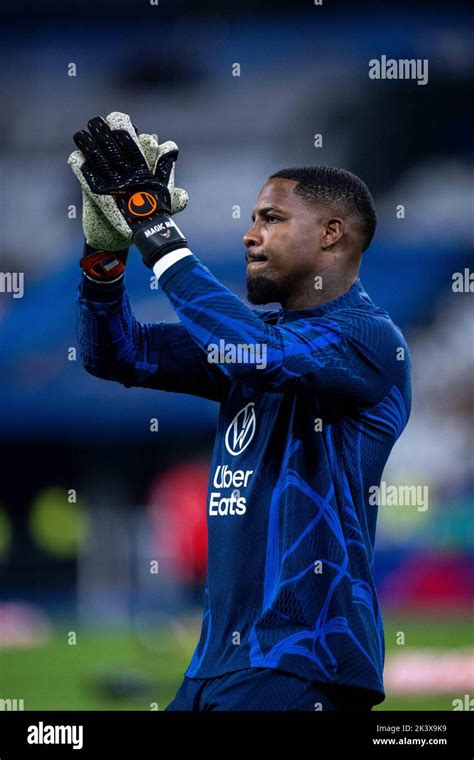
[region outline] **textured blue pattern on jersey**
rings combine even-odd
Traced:
[[[186,676],[208,678],[251,667],[278,668],[310,679],[371,689],[383,700],[384,636],[373,575],[377,507],[369,504],[369,488],[379,485],[390,450],[406,425],[411,404],[409,355],[403,336],[384,311],[373,304],[358,280],[346,294],[320,307],[304,310],[252,311],[221,284],[193,255],[172,265],[160,278],[160,284],[178,313],[180,324],[137,322],[122,284],[107,287],[81,283],[78,301],[78,334],[83,364],[93,374],[131,385],[195,394],[221,403],[210,477],[208,504],[209,553],[202,632]],[[221,341],[227,344],[265,345],[267,364],[259,369],[250,362],[209,364],[207,346]]]

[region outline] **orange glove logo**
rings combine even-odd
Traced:
[[[141,217],[148,216],[156,210],[157,206],[156,198],[151,194],[147,192],[137,192],[131,196],[128,202],[128,208],[131,214]]]

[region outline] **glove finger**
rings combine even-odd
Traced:
[[[158,148],[154,170],[155,175],[160,159],[166,156],[170,156],[174,162],[178,159],[179,151],[177,144],[173,141],[166,141],[166,142],[158,146]]]
[[[174,140],[167,140],[167,141],[158,146],[158,154],[157,158],[161,158],[165,153],[169,153],[172,151],[176,151],[176,161],[178,157],[179,149]]]
[[[124,130],[114,130],[113,134],[114,138],[127,162],[128,165],[135,168],[141,166],[148,168],[143,152],[142,152],[140,144],[135,141],[128,131]]]
[[[167,151],[161,151],[157,159],[155,170],[155,176],[162,182],[168,186],[174,174],[174,165],[178,157],[178,149],[176,145],[175,149],[170,147]]]
[[[92,118],[88,123],[88,127],[90,131],[92,139],[94,140],[101,151],[105,159],[112,170],[116,169],[121,174],[128,166],[125,157],[121,150],[120,145],[116,137],[117,133],[112,131],[109,125],[101,116]]]
[[[138,128],[133,124],[129,115],[121,112],[112,112],[106,117],[106,121],[112,131],[117,130],[124,130],[129,132],[138,144]]]
[[[107,123],[112,131],[116,140],[118,138],[118,134],[124,131],[128,133],[140,151],[144,159],[146,160],[146,155],[142,147],[139,134],[138,136],[138,128],[133,124],[129,115],[121,112],[111,112],[106,119]],[[121,142],[120,145],[126,149],[126,144],[124,147]]]
[[[89,133],[85,130],[82,130],[73,136],[73,140],[84,156],[85,160],[81,168],[82,173],[86,179],[89,186],[94,192],[98,191],[99,184],[103,184],[104,182],[108,185],[116,181],[116,174],[111,170],[100,149]]]
[[[95,169],[101,176],[103,171],[107,174],[109,171],[101,151],[87,130],[82,130],[74,134],[73,141],[80,150],[88,163],[91,169]]]
[[[159,150],[158,151],[158,157],[173,150],[178,154],[179,153],[179,149],[177,144],[173,141],[172,140],[168,140],[158,146]]]
[[[71,168],[77,178],[78,178],[82,185],[84,184],[83,181],[82,166],[85,162],[85,158],[80,150],[76,150],[71,153],[68,158],[68,164]]]
[[[143,150],[145,148],[150,150],[152,149],[158,152],[159,148],[160,148],[157,137],[155,135],[146,133],[139,133],[138,139]]]
[[[141,147],[143,153],[144,153],[147,164],[149,169],[154,173],[159,145],[157,141],[153,135],[142,133],[138,137]]]
[[[171,213],[174,214],[178,213],[182,211],[186,208],[189,198],[187,191],[181,188],[173,188],[171,195]]]

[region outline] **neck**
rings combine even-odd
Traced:
[[[335,299],[345,294],[352,286],[356,281],[358,277],[358,272],[351,272],[344,275],[338,272],[336,277],[330,277],[326,274],[321,277],[321,287],[317,289],[318,280],[316,279],[311,283],[312,287],[304,289],[300,292],[292,292],[289,296],[280,302],[282,306],[289,309],[306,309],[318,307]]]

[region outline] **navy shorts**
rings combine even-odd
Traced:
[[[167,711],[361,711],[370,711],[377,700],[370,697],[371,692],[367,690],[311,681],[278,669],[270,668],[251,668],[212,678],[193,678],[185,677]]]

